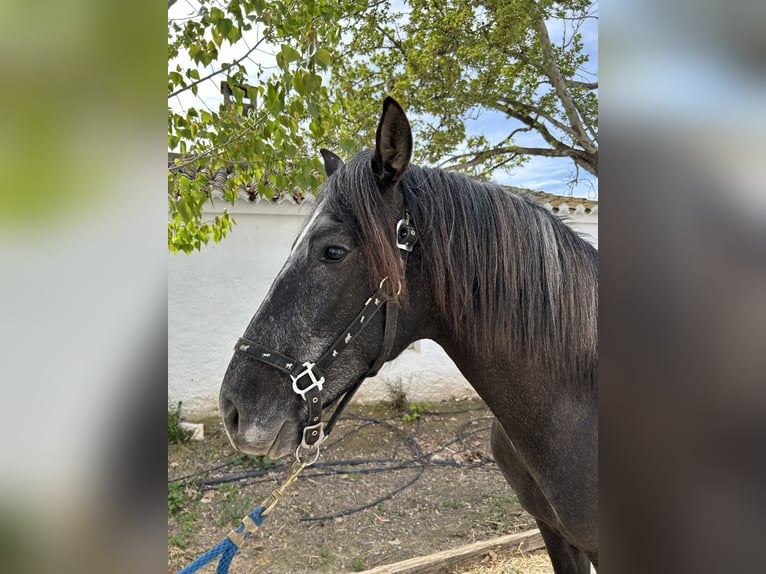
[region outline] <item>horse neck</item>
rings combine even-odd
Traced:
[[[405,319],[400,326],[400,339],[397,345],[402,350],[414,340],[425,338],[434,340],[442,347],[468,381],[495,414],[508,411],[508,400],[522,406],[526,403],[543,406],[545,397],[553,394],[545,390],[555,384],[543,366],[531,364],[522,357],[493,355],[489,350],[474,350],[462,332],[454,332],[449,319],[442,314],[434,299],[430,286],[422,274],[415,273],[408,277],[409,287],[409,303]],[[419,268],[418,253],[411,264],[414,269]]]
[[[562,409],[567,412],[566,416],[583,417],[596,407],[595,396],[584,394],[575,389],[547,366],[518,356],[498,356],[483,352],[477,353],[462,341],[460,336],[446,336],[442,333],[433,337],[443,348],[510,435],[523,436],[530,427],[548,426],[552,419],[560,418]]]

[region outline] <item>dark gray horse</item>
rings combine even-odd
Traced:
[[[497,463],[523,505],[537,520],[556,573],[586,573],[598,557],[597,496],[597,251],[555,217],[533,202],[494,186],[449,173],[410,165],[413,135],[401,106],[388,97],[378,127],[375,150],[356,155],[347,164],[330,152],[322,150],[328,177],[313,214],[292,247],[291,254],[238,344],[222,383],[220,404],[227,432],[236,449],[275,458],[317,447],[336,420],[323,420],[324,408],[337,402],[342,407],[359,383],[420,338],[438,341],[493,412],[492,449]]]

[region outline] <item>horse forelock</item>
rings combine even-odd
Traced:
[[[331,214],[349,226],[364,256],[369,272],[371,286],[377,286],[383,278],[387,277],[396,292],[398,285],[402,287],[402,294],[406,293],[406,284],[403,267],[399,250],[396,246],[396,224],[400,214],[394,212],[377,186],[376,179],[370,165],[373,156],[372,152],[363,152],[351,158],[333,177],[328,179],[323,192],[323,202]]]

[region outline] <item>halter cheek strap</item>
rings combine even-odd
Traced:
[[[299,460],[300,450],[316,448],[325,440],[345,407],[366,378],[376,375],[391,353],[396,336],[399,304],[386,287],[387,277],[380,282],[378,288],[367,300],[358,314],[325,352],[316,362],[304,361],[273,351],[245,338],[240,338],[234,348],[235,352],[241,352],[288,375],[292,382],[292,390],[305,400],[308,408],[307,423],[303,430],[302,440],[296,451],[296,456]],[[336,359],[370,323],[384,305],[385,306],[384,335],[381,351],[368,372],[362,377],[344,394],[327,423],[322,422],[323,405],[321,395],[325,381],[324,373]],[[397,245],[403,252],[403,266],[406,266],[407,256],[418,239],[418,235],[410,221],[409,213],[405,211],[405,216],[397,223]],[[399,284],[397,296],[402,292]]]
[[[376,292],[369,297],[358,314],[321,357],[316,362],[300,361],[294,358],[268,349],[259,344],[244,338],[239,339],[234,350],[248,355],[258,361],[276,368],[290,377],[293,391],[306,401],[308,408],[307,425],[304,429],[301,446],[305,448],[311,448],[319,444],[326,436],[343,408],[351,397],[347,392],[333,416],[324,428],[321,421],[322,407],[321,392],[326,379],[324,373],[336,359],[370,323],[382,306],[387,305],[385,333],[382,351],[364,378],[375,375],[390,353],[396,330],[396,320],[398,316],[398,305],[384,287],[387,282],[384,278]],[[363,379],[351,387],[354,392]]]

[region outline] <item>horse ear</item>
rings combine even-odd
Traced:
[[[324,148],[320,150],[324,163],[324,166],[326,174],[329,177],[344,165],[343,160],[338,156],[332,152]]]
[[[413,145],[411,127],[401,106],[391,96],[384,99],[382,115],[377,129],[375,154],[372,164],[372,169],[384,187],[390,187],[403,176],[409,165]]]

